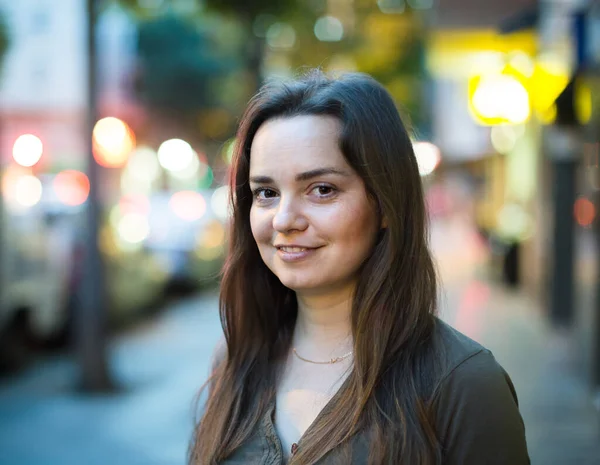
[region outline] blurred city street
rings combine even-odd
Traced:
[[[392,97],[409,132],[411,149],[397,155],[415,158],[431,223],[431,243],[441,277],[439,317],[490,349],[515,382],[533,465],[600,465],[600,61],[600,0],[474,2],[470,0],[97,0],[0,0],[0,465],[183,465],[199,404],[195,397],[208,374],[211,351],[222,335],[218,312],[218,278],[229,249],[231,165],[245,150],[238,126],[247,104],[266,81],[292,78],[316,67],[331,76],[358,71],[376,79]],[[367,122],[383,128],[376,117]]]
[[[69,465],[74,464],[183,465],[193,420],[193,399],[207,374],[210,353],[221,333],[217,310],[217,294],[212,292],[176,303],[158,317],[113,340],[110,351],[111,367],[123,391],[113,395],[87,396],[75,393],[76,372],[72,362],[60,357],[43,361],[20,376],[0,385],[0,462],[4,465]],[[524,295],[490,283],[482,266],[486,254],[468,224],[460,220],[444,224],[433,224],[432,243],[446,288],[442,300],[441,316],[458,329],[490,348],[511,376],[518,393],[533,464],[556,465],[600,465],[600,412],[594,409],[590,390],[576,369],[576,358],[566,336],[552,332],[545,322],[540,305]]]

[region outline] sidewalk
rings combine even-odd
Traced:
[[[46,361],[18,378],[0,385],[0,463],[4,465],[183,465],[193,422],[193,398],[207,375],[210,352],[221,335],[215,294],[188,300],[173,307],[155,320],[114,341],[110,351],[113,374],[124,391],[116,395],[88,397],[75,393],[76,367],[68,360],[61,358]]]

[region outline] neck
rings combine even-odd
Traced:
[[[319,296],[308,296],[297,293],[298,309],[298,315],[294,332],[294,347],[306,357],[318,359],[327,358],[333,355],[341,355],[337,352],[347,352],[352,350],[351,323],[350,317],[353,297],[352,292],[344,291],[335,295]]]

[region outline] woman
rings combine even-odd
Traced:
[[[309,464],[502,464],[519,465],[529,463],[523,427],[512,382],[490,352],[436,318],[436,276],[427,243],[426,219],[421,182],[411,142],[390,96],[374,79],[356,73],[332,80],[317,71],[295,81],[264,87],[251,102],[241,122],[232,167],[232,217],[231,246],[222,281],[220,307],[226,345],[217,351],[205,411],[196,431],[189,461],[194,464],[250,465]]]

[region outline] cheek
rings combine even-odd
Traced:
[[[257,243],[263,242],[270,237],[270,223],[266,215],[254,208],[251,208],[250,215],[250,224],[252,232],[254,238]]]
[[[338,210],[331,220],[332,227],[334,224],[336,230],[345,231],[347,236],[354,236],[359,237],[373,230],[377,222],[375,210],[372,208],[370,203],[362,202],[353,202]]]

